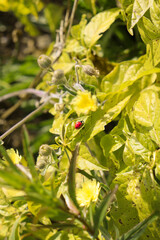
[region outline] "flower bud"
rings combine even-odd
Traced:
[[[58,69],[54,71],[53,76],[56,78],[60,79],[65,77],[64,72],[63,70],[59,69]]]
[[[45,160],[39,160],[36,165],[37,169],[39,169],[40,170],[45,168],[46,164],[47,164]]]
[[[98,77],[99,75],[99,71],[93,68],[92,66],[88,65],[82,65],[82,68],[85,73],[91,76],[95,76]]]
[[[52,149],[49,145],[45,144],[41,145],[41,146],[39,150],[39,155],[43,156],[47,156],[51,155],[52,151]]]
[[[39,68],[45,69],[51,67],[52,62],[51,58],[43,54],[39,56],[37,61],[39,66],[41,67]]]
[[[64,70],[58,69],[54,71],[52,77],[52,83],[56,84],[54,85],[65,84],[66,82],[66,78],[63,71]]]

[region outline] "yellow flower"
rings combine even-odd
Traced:
[[[80,206],[84,206],[89,207],[90,203],[93,202],[97,201],[100,189],[99,183],[96,183],[96,180],[86,180],[88,181],[84,182],[82,188],[77,189],[77,194],[76,192],[77,200]]]
[[[97,109],[97,105],[96,96],[91,96],[91,93],[87,91],[84,92],[78,91],[78,93],[76,97],[72,100],[72,104],[74,108],[74,109],[78,115],[82,113],[83,114],[88,114],[90,110],[91,111],[95,111]]]
[[[16,151],[12,148],[10,149],[9,150],[8,148],[7,153],[14,164],[18,164],[21,160],[22,158],[23,157],[19,155],[18,150],[15,152]]]

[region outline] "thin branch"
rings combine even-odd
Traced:
[[[70,9],[70,1],[68,1],[68,4],[65,16],[64,23],[64,30],[65,32],[67,28],[69,23],[69,19]]]
[[[78,0],[75,0],[74,3],[72,10],[70,21],[67,34],[66,36],[66,40],[68,38],[70,33],[73,22],[74,17],[78,2]]]
[[[47,101],[41,105],[35,110],[29,114],[23,119],[12,127],[2,135],[0,137],[1,141],[2,140],[12,133],[14,131],[21,126],[28,120],[37,113],[41,110],[42,110],[45,105],[48,104],[48,101]]]
[[[41,98],[41,97],[45,96],[43,95],[47,93],[46,92],[39,90],[38,90],[31,88],[27,88],[29,89],[25,89],[18,91],[13,92],[5,95],[1,97],[0,98],[0,102],[5,101],[7,99],[11,98],[15,96],[18,96],[22,94],[33,94]]]
[[[26,96],[22,99],[21,99],[6,111],[1,117],[1,118],[5,119],[11,115],[15,110],[16,112],[17,107],[18,109],[20,105],[21,107],[22,102],[28,98],[28,96]],[[33,88],[38,85],[38,84],[40,81],[44,76],[44,75],[48,72],[44,71],[41,70],[36,76],[29,86],[29,88]]]
[[[60,38],[60,42],[62,45],[63,47],[64,41],[64,20],[61,20],[60,25],[59,34]]]
[[[40,103],[45,101],[43,100],[47,98],[47,97],[59,99],[57,98],[61,97],[56,94],[50,93],[50,96],[46,95],[49,94],[45,92],[40,90],[32,89],[32,88],[30,89],[25,89],[12,93],[5,95],[0,98],[0,102],[1,102],[11,97],[13,97],[22,93],[22,95],[24,90],[24,94],[28,93],[32,93],[40,97],[41,97],[41,99]],[[5,119],[13,112],[19,107],[20,107],[23,101],[27,99],[26,95],[25,97],[21,99],[15,104],[7,110],[6,110],[3,115],[2,113],[1,119]],[[52,100],[49,101],[52,103]]]
[[[60,43],[55,44],[53,51],[53,55],[52,55],[54,59],[52,64],[55,64],[59,59],[62,53],[62,52],[64,45],[65,44],[61,45],[63,44],[59,42]],[[58,32],[57,34],[59,34]]]

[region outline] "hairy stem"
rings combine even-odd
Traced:
[[[7,99],[11,98],[15,96],[18,96],[22,94],[33,94],[41,98],[42,97],[44,96],[45,92],[40,90],[38,90],[31,88],[27,88],[29,89],[25,89],[18,91],[13,92],[5,95],[1,97],[0,98],[0,102],[5,101]]]
[[[25,96],[25,97],[21,99],[6,111],[1,117],[2,119],[6,119],[8,117],[15,111],[16,111],[17,107],[18,109],[19,107],[22,103],[23,101],[28,99],[28,96]],[[36,76],[29,86],[29,88],[33,88],[38,85],[38,84],[40,81],[44,76],[47,72],[41,70]]]

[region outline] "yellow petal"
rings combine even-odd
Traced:
[[[21,160],[22,158],[23,157],[19,155],[18,150],[15,152],[16,151],[12,148],[10,149],[9,150],[8,148],[7,153],[14,164],[18,164]]]
[[[87,91],[84,92],[78,91],[78,93],[76,97],[72,100],[71,104],[72,104],[74,109],[78,115],[82,113],[83,114],[88,114],[90,110],[91,111],[95,111],[97,109],[97,105],[96,96],[91,96],[91,93]]]
[[[93,201],[93,202],[97,201],[100,189],[99,183],[96,182],[96,180],[87,180],[87,181],[83,183],[82,188],[77,189],[77,194],[76,192],[77,200],[80,206],[84,206],[89,207],[90,203]]]

